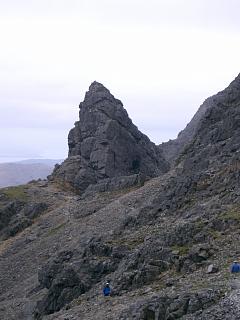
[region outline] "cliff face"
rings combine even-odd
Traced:
[[[238,159],[240,148],[239,142],[240,128],[240,74],[227,88],[208,100],[208,106],[195,128],[193,137],[181,156],[185,161],[185,167],[190,166],[195,170],[200,170],[210,166],[218,168],[224,164],[226,166],[230,161],[233,162]],[[200,165],[205,161],[205,166]],[[214,157],[214,163],[212,160]]]
[[[206,135],[207,126],[210,125],[209,132],[211,129],[211,135],[207,134],[204,141],[204,144],[213,143],[212,138],[220,140],[225,140],[224,137],[228,135],[231,136],[232,128],[239,120],[238,115],[235,120],[235,115],[239,101],[240,75],[238,75],[234,81],[224,90],[209,98],[202,104],[197,112],[184,130],[181,131],[176,139],[160,145],[159,147],[167,160],[173,163],[188,145],[192,143],[196,135],[200,140],[200,136]],[[216,135],[220,134],[222,130],[221,137]],[[221,122],[225,122],[226,126]]]
[[[82,191],[91,185],[104,181],[101,186],[106,189],[111,184],[111,189],[122,184],[124,186],[136,180],[136,175],[140,174],[148,178],[157,176],[167,171],[168,165],[161,152],[148,138],[138,130],[129,117],[121,102],[114,97],[101,83],[93,82],[85,96],[84,100],[80,105],[80,120],[75,123],[75,127],[70,131],[68,139],[69,149],[69,156],[61,166],[56,169],[53,175],[54,179],[70,184],[75,189]]]

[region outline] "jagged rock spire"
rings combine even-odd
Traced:
[[[168,169],[168,165],[162,156],[161,151],[143,134],[138,129],[132,122],[123,106],[121,101],[117,99],[100,83],[94,81],[90,86],[83,102],[80,103],[79,121],[75,123],[75,127],[70,131],[68,139],[69,147],[69,156],[63,164],[54,172],[53,176],[57,179],[70,184],[76,189],[83,191],[90,185],[95,184],[107,179],[110,184],[114,187],[111,179],[141,174],[147,177],[154,177],[164,172]]]
[[[88,91],[86,92],[85,96],[84,101],[80,103],[80,110],[82,106],[83,107],[88,107],[89,105],[94,106],[97,102],[98,101],[105,99],[112,101],[114,100],[114,96],[111,94],[109,90],[100,83],[96,81],[94,81],[90,86]]]

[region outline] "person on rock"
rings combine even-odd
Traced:
[[[110,296],[111,292],[111,290],[109,282],[107,282],[103,289],[103,293],[105,297]]]
[[[240,271],[240,264],[236,261],[234,261],[231,267],[231,273],[239,273]]]

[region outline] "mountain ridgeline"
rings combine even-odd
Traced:
[[[0,188],[19,185],[28,183],[29,181],[41,179],[46,179],[52,172],[54,168],[55,164],[63,162],[62,160],[40,159],[28,159],[30,160],[17,161],[19,162],[0,163]]]
[[[80,117],[68,136],[69,156],[61,165],[56,166],[48,181],[33,182],[23,186],[0,190],[0,318],[4,320],[35,319],[51,320],[55,319],[128,320],[196,320],[239,319],[240,289],[240,280],[229,276],[229,266],[239,257],[240,222],[240,74],[226,89],[207,99],[201,106],[191,121],[176,139],[158,146],[151,142],[132,122],[122,104],[101,83],[93,82],[80,105]],[[102,286],[110,281],[111,297],[107,300],[102,294]]]

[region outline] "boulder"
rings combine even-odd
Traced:
[[[219,271],[219,268],[216,266],[212,264],[210,264],[207,269],[207,273],[210,274],[211,273],[215,273]]]
[[[84,284],[79,277],[73,268],[69,267],[61,269],[63,270],[57,274],[52,282],[48,292],[44,299],[38,302],[34,314],[34,319],[42,319],[42,315],[50,314],[60,310],[64,306],[80,295],[85,292],[85,288]]]

